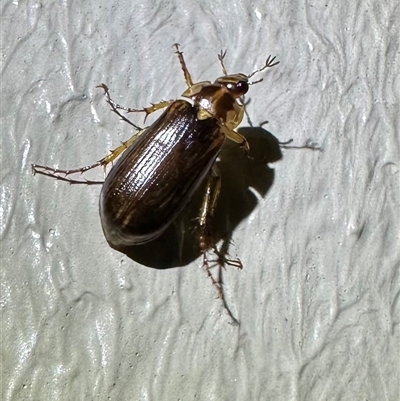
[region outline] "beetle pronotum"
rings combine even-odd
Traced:
[[[248,82],[255,74],[276,65],[275,58],[268,57],[264,66],[248,75],[240,73],[228,75],[224,65],[225,52],[218,55],[224,75],[216,79],[214,83],[207,81],[197,83],[193,82],[178,44],[175,44],[176,50],[187,86],[182,96],[192,101],[180,100],[163,101],[142,109],[125,108],[111,100],[107,86],[102,84],[107,100],[113,111],[136,128],[137,132],[131,138],[98,162],[82,168],[63,170],[36,164],[32,165],[33,173],[43,174],[70,183],[103,184],[100,197],[100,214],[103,231],[110,246],[116,249],[124,246],[139,245],[158,238],[185,207],[194,192],[204,180],[208,180],[199,218],[200,233],[199,240],[203,261],[203,267],[223,298],[222,285],[212,277],[207,253],[211,250],[217,254],[219,265],[228,264],[242,268],[240,260],[227,258],[219,252],[212,240],[211,229],[211,222],[220,190],[221,180],[215,162],[227,137],[238,144],[247,155],[250,148],[245,138],[235,130],[244,117],[244,107],[238,99],[248,91],[249,86],[262,81]],[[125,118],[118,110],[124,110],[128,112],[143,112],[147,115],[163,108],[167,109],[150,127],[140,128]],[[68,178],[72,173],[82,173],[99,166],[104,167],[122,155],[111,169],[104,182],[100,181],[78,180]]]

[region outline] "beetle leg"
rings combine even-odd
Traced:
[[[207,253],[211,248],[217,256],[217,263],[220,268],[227,264],[241,269],[242,267],[240,260],[236,259],[231,260],[227,258],[216,248],[212,234],[212,219],[220,192],[221,184],[221,180],[217,166],[214,164],[210,173],[209,173],[206,191],[203,201],[200,216],[199,222],[201,230],[200,239],[200,246],[203,257],[203,267],[207,275],[210,279],[212,283],[217,289],[219,297],[224,300],[223,290],[221,281],[216,281],[210,270],[209,260],[207,257]]]
[[[59,180],[66,181],[72,184],[99,184],[104,183],[99,181],[81,180],[77,180],[66,178],[66,176],[77,173],[83,174],[87,171],[103,165],[105,171],[106,165],[112,162],[125,150],[147,129],[145,128],[141,128],[137,126],[119,112],[118,109],[123,107],[117,104],[110,99],[108,88],[104,83],[98,86],[104,90],[107,100],[111,107],[113,112],[114,112],[123,120],[133,126],[138,130],[132,137],[110,152],[110,154],[93,164],[75,169],[60,169],[42,165],[34,164],[31,165],[33,175],[34,174],[42,174]]]
[[[106,165],[112,162],[135,141],[146,129],[142,129],[135,133],[131,138],[124,142],[122,142],[120,146],[111,151],[111,153],[94,164],[74,169],[64,169],[66,170],[36,164],[32,164],[32,170],[33,174],[37,174],[36,173],[49,176],[60,180],[67,181],[73,183],[91,183],[90,181],[86,180],[82,181],[76,180],[65,179],[65,175],[66,176],[77,173],[83,174],[85,172],[100,166],[106,167]],[[93,183],[97,184],[101,182],[95,181]]]
[[[114,107],[120,109],[122,109],[129,113],[140,113],[142,112],[146,114],[144,121],[145,120],[146,120],[148,115],[158,110],[166,107],[171,104],[174,100],[165,101],[163,100],[157,103],[153,103],[148,107],[144,107],[140,109],[128,108],[115,103],[110,99],[108,99],[108,102]]]
[[[166,107],[170,105],[174,100],[164,101],[164,100],[157,103],[153,104],[149,107],[145,107],[141,109],[129,108],[121,105],[112,100],[110,96],[108,87],[104,84],[101,84],[96,87],[98,87],[103,89],[108,102],[111,107],[113,112],[115,113],[123,120],[134,126],[136,129],[140,130],[141,128],[137,126],[121,114],[118,110],[123,110],[129,113],[140,113],[142,112],[146,114],[144,119],[144,123],[149,115],[150,114],[158,110]]]
[[[158,110],[166,107],[170,105],[174,100],[165,101],[163,100],[159,102],[154,104],[152,103],[150,107],[146,107],[142,109],[129,109],[129,112],[143,112],[146,114],[144,119],[144,123],[149,115],[154,112]]]
[[[225,136],[234,142],[238,143],[245,154],[245,155],[251,159],[253,158],[249,155],[250,149],[248,142],[245,137],[237,132],[237,131],[230,129],[225,125],[220,124],[223,132],[224,132]]]
[[[101,88],[105,91],[104,92],[107,101],[111,107],[111,110],[116,114],[124,121],[133,126],[135,129],[139,130],[143,129],[138,126],[132,122],[120,113],[118,110],[124,110],[128,112],[130,109],[120,105],[112,100],[109,93],[108,87],[104,84],[99,85],[95,87]]]
[[[218,58],[220,62],[223,72],[224,75],[228,75],[224,64],[224,61],[223,61],[226,55],[226,50],[224,51],[220,50],[222,51],[218,54]]]
[[[34,165],[32,165],[32,171],[34,175],[39,174],[47,176],[58,180],[67,182],[71,184],[99,185],[104,183],[103,181],[83,180],[76,180],[68,178],[64,176],[61,176],[56,173],[52,171],[58,169],[53,169],[46,166]]]
[[[200,229],[201,231],[199,240],[201,252],[203,256],[203,267],[207,275],[210,279],[212,283],[217,289],[219,297],[223,300],[223,292],[221,283],[215,280],[210,270],[209,261],[207,257],[207,252],[212,248],[214,248],[214,242],[212,237],[211,222],[212,216],[214,212],[220,191],[221,183],[221,179],[215,163],[208,176],[207,187],[202,204],[199,221]]]
[[[186,83],[189,88],[193,86],[193,82],[190,74],[188,70],[183,56],[183,52],[179,51],[179,46],[181,46],[177,43],[174,44],[174,45],[176,49],[176,52],[175,52],[178,56],[181,67],[184,74],[185,79]]]
[[[145,132],[147,128],[143,128],[126,141],[121,143],[122,144],[110,152],[111,153],[102,159],[98,162],[98,165],[101,165],[105,167],[106,165],[112,162],[123,152],[129,147],[138,139],[141,134]]]

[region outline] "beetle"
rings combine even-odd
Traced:
[[[213,81],[193,82],[178,44],[174,44],[187,87],[181,96],[186,99],[163,101],[142,109],[125,108],[111,100],[107,85],[101,84],[113,112],[138,129],[134,136],[96,163],[85,167],[69,170],[62,170],[36,164],[32,165],[33,172],[72,183],[103,184],[100,196],[100,218],[105,237],[112,248],[119,249],[125,246],[140,245],[158,238],[175,219],[184,208],[197,188],[206,180],[206,188],[199,218],[200,233],[199,243],[203,261],[203,266],[222,298],[222,287],[212,276],[207,255],[208,251],[213,250],[221,263],[229,264],[241,269],[242,265],[239,259],[229,259],[220,253],[213,243],[211,224],[221,185],[221,179],[215,162],[227,138],[239,144],[245,153],[249,155],[249,146],[245,138],[235,130],[244,117],[244,106],[239,99],[248,91],[249,86],[262,81],[249,82],[255,74],[278,64],[270,55],[264,66],[248,75],[240,73],[228,75],[224,65],[225,53],[221,52],[218,56],[224,75]],[[114,160],[121,155],[106,177],[104,182],[72,179],[66,177],[74,173],[81,173],[99,166],[105,166]],[[163,114],[149,127],[141,128],[129,121],[119,110],[145,113],[145,121],[148,115],[165,107]]]

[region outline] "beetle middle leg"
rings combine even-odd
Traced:
[[[67,178],[68,175],[79,173],[82,174],[89,170],[93,169],[100,166],[104,166],[104,172],[107,165],[112,162],[130,146],[131,146],[146,129],[139,127],[121,114],[118,110],[122,107],[112,101],[109,94],[108,87],[104,84],[97,86],[100,87],[104,90],[107,100],[111,107],[112,111],[118,115],[121,119],[131,125],[138,130],[133,136],[116,148],[110,152],[111,153],[95,163],[90,165],[74,169],[60,169],[42,165],[32,164],[32,170],[33,174],[39,174],[48,176],[59,180],[66,181],[72,184],[84,184],[88,185],[93,184],[101,184],[103,181],[77,180]]]
[[[203,258],[203,267],[207,275],[210,279],[212,283],[217,289],[219,297],[224,301],[224,298],[222,284],[220,279],[216,281],[210,270],[210,261],[207,256],[207,253],[211,250],[213,250],[217,257],[217,264],[220,268],[227,264],[242,269],[242,264],[239,259],[229,259],[219,251],[215,245],[212,233],[212,219],[220,192],[221,184],[221,180],[217,166],[214,164],[208,176],[207,186],[201,209],[199,222],[201,231],[200,236],[200,247]]]
[[[122,119],[132,125],[137,129],[141,129],[138,127],[119,113],[118,110],[123,110],[128,113],[139,113],[143,112],[145,115],[144,121],[146,121],[147,117],[152,113],[158,110],[167,107],[174,101],[172,100],[167,101],[163,100],[157,103],[151,104],[151,106],[138,109],[126,107],[119,104],[112,100],[110,96],[108,87],[104,84],[101,84],[96,87],[103,89],[108,102],[112,108],[112,111],[119,115],[121,119]]]

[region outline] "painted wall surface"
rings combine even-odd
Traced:
[[[400,400],[400,193],[399,162],[400,92],[399,9],[397,0],[378,2],[352,1],[327,2],[237,1],[96,1],[76,2],[33,2],[3,1],[1,7],[1,337],[2,400],[257,400]],[[95,162],[132,135],[133,129],[111,112],[98,85],[107,84],[115,101],[129,107],[142,107],[163,99],[179,98],[186,87],[173,45],[179,41],[194,81],[213,80],[222,74],[217,55],[227,49],[226,66],[230,73],[248,73],[262,66],[269,54],[275,55],[281,64],[259,75],[265,80],[250,88],[242,132],[248,137],[254,155],[271,163],[249,161],[232,142],[221,155],[222,195],[215,219],[223,246],[230,242],[229,253],[243,262],[242,272],[228,266],[222,273],[227,306],[238,323],[234,324],[201,267],[200,255],[194,251],[196,215],[178,220],[172,235],[157,248],[150,245],[133,258],[110,249],[103,235],[97,209],[101,187],[73,185],[31,174],[32,162],[62,168],[74,168]],[[275,139],[294,142],[279,151]],[[88,174],[91,179],[103,179],[101,168]],[[129,115],[136,124],[143,125],[142,116]]]

